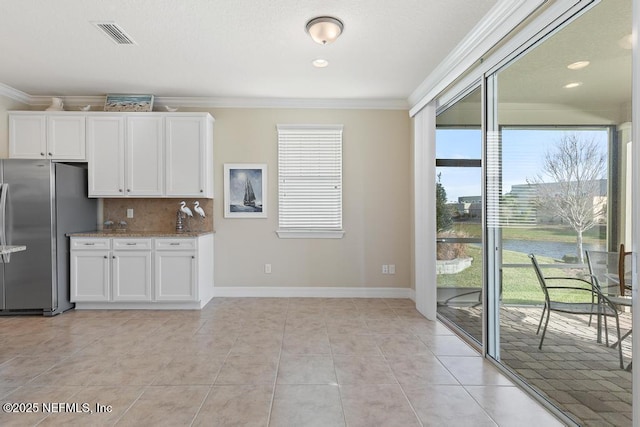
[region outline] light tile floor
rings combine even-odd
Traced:
[[[72,311],[56,317],[0,317],[0,402],[27,404],[13,409],[32,411],[27,413],[0,412],[0,426],[112,425],[149,426],[377,426],[543,426],[561,425],[558,421],[440,323],[425,320],[415,309],[412,301],[401,299],[216,298],[201,311]],[[73,403],[89,405],[90,413],[70,412]],[[98,414],[96,404],[111,408]],[[45,408],[44,403],[64,404]]]

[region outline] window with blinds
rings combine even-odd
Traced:
[[[342,125],[277,125],[278,132],[279,224],[278,236],[283,237],[322,237],[337,238],[342,237]]]

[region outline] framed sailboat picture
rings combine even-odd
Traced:
[[[224,164],[224,194],[225,218],[267,218],[267,164],[257,164],[241,163],[239,164]]]

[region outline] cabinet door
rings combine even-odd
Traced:
[[[196,290],[196,263],[195,252],[191,251],[155,251],[155,297],[156,301],[194,301],[198,298]]]
[[[125,119],[121,116],[96,116],[87,118],[87,149],[89,192],[89,197],[124,197],[124,167]]]
[[[142,117],[127,117],[126,164],[126,196],[162,196],[164,188],[163,182],[164,170],[163,152],[164,148],[163,137],[163,117],[144,116]]]
[[[86,144],[85,123],[85,116],[81,115],[51,115],[47,117],[47,155],[50,159],[57,160],[71,160],[82,161],[86,160],[85,148]]]
[[[209,186],[213,183],[208,183],[206,175],[208,160],[212,155],[208,149],[208,141],[211,137],[207,132],[207,123],[205,117],[166,117],[165,122],[166,147],[165,151],[166,165],[166,196],[174,196],[211,197]]]
[[[71,285],[70,286],[71,294],[70,298],[72,302],[92,302],[109,301],[110,297],[109,293],[110,273],[109,251],[80,250],[82,251],[71,251],[70,264]]]
[[[46,115],[9,115],[9,158],[34,159],[42,159],[46,158],[47,147],[46,146]]]
[[[113,279],[113,301],[151,301],[151,251],[114,251],[112,259]]]

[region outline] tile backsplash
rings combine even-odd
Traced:
[[[184,221],[185,231],[214,231],[213,224],[213,199],[197,199],[193,198],[177,199],[172,198],[148,199],[122,198],[118,199],[103,199],[103,221],[111,220],[116,224],[120,221],[126,221],[128,231],[144,231],[173,232],[176,228],[177,211],[180,207],[180,202],[185,201],[194,215]],[[205,213],[205,218],[200,217],[194,210],[194,201],[199,202]],[[134,209],[134,218],[127,218],[127,209]]]

